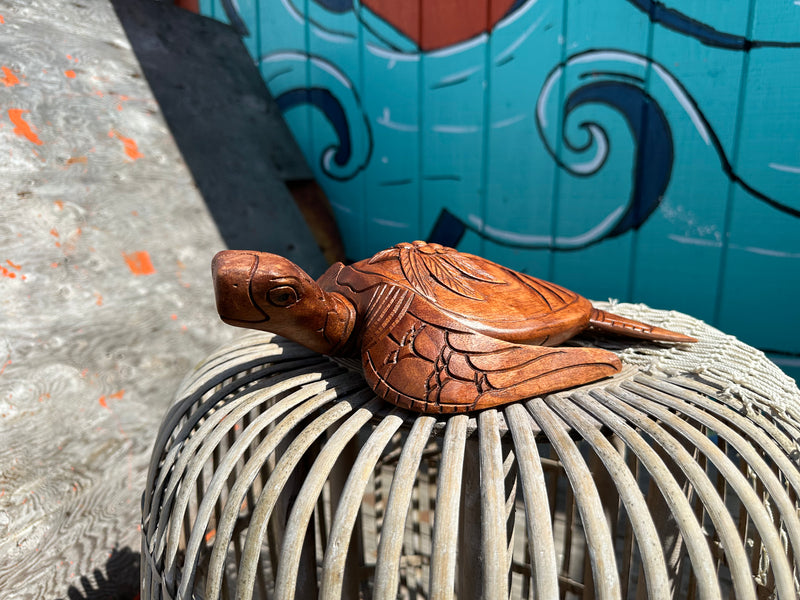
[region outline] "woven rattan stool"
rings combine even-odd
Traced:
[[[469,416],[433,417],[402,411],[375,398],[357,371],[269,334],[250,334],[214,353],[185,380],[158,433],[143,501],[142,528],[142,598],[498,598],[797,598],[800,557],[798,441],[800,437],[800,390],[759,352],[685,315],[634,305],[615,305],[614,312],[691,334],[701,340],[695,345],[637,344],[582,339],[617,351],[626,367],[619,376],[588,386]]]

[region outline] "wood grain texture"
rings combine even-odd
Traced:
[[[336,263],[316,282],[285,257],[249,251],[222,251],[215,256],[212,265],[217,308],[223,320],[231,325],[274,332],[324,354],[361,357],[365,378],[378,396],[398,406],[425,413],[455,413],[489,408],[596,381],[619,372],[622,367],[617,355],[599,348],[556,347],[586,329],[642,339],[677,342],[696,342],[695,338],[593,308],[589,300],[558,285],[520,273],[479,257],[436,244],[419,241],[399,244],[349,266]]]
[[[10,0],[0,3],[0,74],[0,197],[3,203],[0,224],[0,598],[133,598],[137,587],[140,504],[148,458],[157,426],[182,375],[233,332],[217,322],[207,268],[212,254],[225,246],[169,130],[112,5],[107,1]]]

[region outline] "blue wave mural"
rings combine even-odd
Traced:
[[[483,254],[545,277],[555,277],[587,295],[628,297],[681,308],[719,324],[739,325],[741,310],[756,310],[765,292],[784,297],[777,274],[800,267],[800,123],[796,120],[800,75],[800,7],[771,0],[734,3],[723,11],[710,4],[647,0],[616,0],[588,5],[559,0],[465,0],[457,5],[441,0],[407,3],[384,0],[255,0],[238,6],[235,0],[201,0],[204,11],[224,17],[259,50],[253,57],[333,205],[350,256],[355,260],[401,240],[425,238]],[[763,333],[770,325],[755,320],[745,330],[768,348],[791,346],[789,334]],[[620,265],[618,277],[580,267],[598,262]],[[680,280],[703,282],[691,299],[676,291]]]

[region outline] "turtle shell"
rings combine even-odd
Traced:
[[[406,289],[429,302],[433,311],[439,311],[469,329],[491,337],[511,342],[553,346],[571,337],[588,325],[592,307],[587,299],[563,287],[516,272],[488,260],[439,245],[416,241],[412,243],[402,243],[340,270],[336,279],[338,291],[346,295],[358,306],[364,306],[371,298],[375,287],[386,284]]]

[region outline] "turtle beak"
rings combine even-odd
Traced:
[[[254,253],[244,251],[226,250],[216,254],[212,261],[212,273],[217,309],[222,320],[231,325],[247,327],[268,321],[269,317],[254,303],[251,294],[251,284],[252,278],[258,267],[258,256]]]

